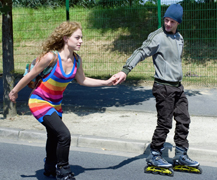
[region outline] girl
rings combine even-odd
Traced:
[[[22,89],[33,79],[38,75],[46,68],[47,68],[52,61],[54,57],[52,50],[57,52],[58,58],[57,62],[50,73],[43,77],[41,82],[31,93],[28,104],[33,116],[41,123],[45,126],[47,132],[46,155],[44,170],[44,174],[47,176],[53,175],[58,180],[75,180],[73,173],[71,171],[68,159],[71,137],[69,130],[62,121],[62,111],[61,104],[63,97],[63,93],[69,82],[75,78],[80,85],[92,87],[101,86],[111,86],[115,80],[114,76],[107,80],[101,80],[85,77],[85,75],[82,66],[82,59],[73,51],[79,51],[82,43],[82,28],[80,24],[76,22],[68,22],[68,21],[60,24],[43,44],[42,48],[43,50],[40,56],[40,60],[27,75],[22,78],[12,90],[9,95],[11,101],[15,103],[18,96],[18,92]]]

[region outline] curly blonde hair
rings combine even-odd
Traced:
[[[42,45],[42,50],[41,57],[45,54],[53,50],[57,50],[58,51],[62,49],[64,45],[64,42],[63,37],[65,36],[70,37],[77,29],[81,29],[82,31],[82,27],[80,23],[76,22],[64,21],[66,22],[61,23],[53,32]]]

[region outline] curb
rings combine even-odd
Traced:
[[[123,139],[107,138],[103,137],[80,135],[73,134],[72,136],[71,134],[71,146],[73,147],[92,148],[98,148],[107,151],[112,151],[127,152],[132,153],[143,154],[147,157],[148,156],[150,152],[149,143],[148,141],[128,140]],[[18,129],[6,128],[1,128],[0,126],[0,138],[9,139],[19,141],[26,141],[33,143],[35,142],[46,143],[46,132],[41,131],[29,130]],[[189,149],[188,154],[192,159],[196,159],[201,161],[209,161],[214,162],[214,161],[217,157],[217,151],[213,150],[202,149],[191,147],[193,148]],[[163,153],[163,156],[167,158],[173,158],[174,154],[174,149],[172,145],[170,144],[165,143],[165,149]]]
[[[102,137],[81,135],[77,135],[73,134],[72,136],[71,134],[71,146],[74,147],[98,148],[100,148],[104,150],[113,151],[119,151],[137,153],[144,153],[145,150],[148,145],[148,142],[129,140],[123,140],[119,139]],[[19,141],[25,141],[38,142],[45,143],[46,141],[47,135],[46,137],[46,132],[41,131],[29,130],[16,129],[8,128],[4,128],[0,127],[0,138],[11,139]]]

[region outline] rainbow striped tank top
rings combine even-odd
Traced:
[[[75,57],[74,60],[74,65],[70,74],[65,74],[64,70],[63,70],[61,58],[58,52],[58,60],[56,64],[50,73],[45,76],[40,84],[37,88],[33,90],[32,94],[30,96],[28,103],[30,110],[35,118],[40,122],[43,122],[43,117],[46,115],[50,115],[54,112],[56,112],[61,118],[62,116],[62,109],[61,105],[63,97],[63,93],[65,90],[67,86],[74,78],[76,74],[77,70],[77,63]]]

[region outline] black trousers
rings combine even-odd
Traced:
[[[176,125],[174,139],[176,146],[187,148],[189,147],[189,144],[187,138],[189,131],[190,118],[188,110],[188,101],[184,93],[184,88],[180,83],[180,87],[175,87],[167,85],[159,84],[155,82],[153,86],[152,92],[156,99],[157,118],[157,126],[154,132],[151,144],[151,149],[156,150],[160,150],[163,146],[166,140],[167,135],[172,127],[172,123],[173,117],[176,122]]]
[[[46,127],[47,133],[46,152],[46,162],[49,163],[49,162],[53,163],[57,163],[58,166],[64,166],[69,164],[68,161],[69,152],[70,148],[71,138],[70,132],[56,112],[55,112],[50,116],[44,116],[42,124]]]

